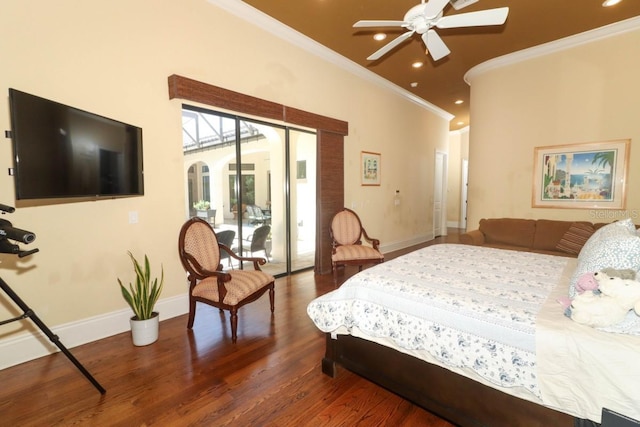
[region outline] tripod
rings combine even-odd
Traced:
[[[10,287],[0,276],[0,287],[13,301],[19,307],[23,310],[23,314],[19,316],[5,320],[0,321],[0,326],[16,321],[30,318],[40,329],[67,357],[95,387],[103,395],[106,391],[84,367],[60,341],[58,336],[53,333],[36,314]],[[9,253],[16,254],[21,258],[39,251],[37,249],[26,251],[22,251],[18,246],[7,241],[8,238],[26,243],[30,243],[35,239],[35,235],[30,232],[12,227],[11,223],[5,220],[0,220],[0,253]],[[14,208],[0,204],[0,211],[4,212],[13,212]]]

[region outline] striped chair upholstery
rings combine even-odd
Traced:
[[[259,267],[267,262],[264,258],[252,258],[239,256],[234,253],[225,245],[220,245],[213,229],[210,224],[199,218],[195,217],[189,219],[181,228],[178,241],[179,257],[186,272],[189,283],[189,310],[188,329],[193,327],[196,309],[196,302],[201,302],[230,312],[231,318],[232,342],[237,342],[237,312],[239,307],[256,300],[268,290],[269,294],[271,314],[274,312],[274,277],[262,271]],[[223,271],[221,262],[221,251],[225,252],[227,256],[237,259],[241,264],[245,261],[253,262],[253,270],[241,270]]]
[[[335,214],[331,222],[330,233],[332,240],[332,271],[334,276],[334,280],[337,281],[337,267],[341,265],[357,265],[361,272],[363,265],[380,263],[384,261],[384,257],[378,248],[380,243],[378,239],[369,237],[364,229],[358,216],[355,212],[344,207],[342,210]],[[362,245],[362,237],[371,245]]]

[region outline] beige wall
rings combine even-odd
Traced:
[[[517,63],[488,70],[474,75],[471,71],[471,118],[469,161],[469,186],[468,229],[476,228],[480,219],[486,217],[544,218],[606,222],[631,216],[639,223],[640,195],[636,188],[640,183],[640,127],[638,123],[640,84],[637,71],[640,67],[640,29],[630,32]],[[531,208],[531,195],[534,147],[610,140],[615,139],[632,139],[629,168],[626,211]]]
[[[177,257],[177,233],[185,218],[185,172],[181,147],[181,101],[168,99],[167,76],[177,74],[282,104],[349,122],[349,135],[345,140],[345,204],[356,207],[369,231],[388,245],[407,245],[418,239],[427,239],[432,228],[429,201],[433,185],[432,168],[435,149],[446,149],[449,125],[446,119],[388,90],[290,44],[202,0],[138,1],[115,0],[98,4],[94,2],[31,0],[2,4],[0,88],[6,95],[0,105],[0,126],[10,129],[7,89],[11,87],[143,127],[144,144],[145,196],[125,199],[53,204],[15,203],[12,177],[0,173],[0,203],[18,205],[17,212],[9,217],[15,226],[36,232],[39,253],[25,259],[0,254],[2,275],[49,326],[65,325],[60,338],[69,346],[128,328],[124,315],[117,318],[120,323],[105,333],[103,319],[127,309],[117,287],[116,277],[130,281],[133,273],[126,253],[129,249],[138,256],[149,254],[153,268],[164,264],[166,283],[162,301],[177,299],[181,305],[176,314],[184,312],[185,277]],[[360,187],[358,158],[362,150],[382,152],[382,183],[380,187]],[[2,327],[0,338],[0,357],[13,352],[4,350],[20,336],[31,337],[29,321]],[[5,171],[12,166],[11,143],[0,144],[0,170]],[[0,319],[17,313],[12,304],[0,294]],[[73,328],[86,323],[89,318],[94,326],[80,339]],[[400,207],[393,206],[393,192],[400,189],[403,198]],[[129,224],[129,213],[136,212],[140,222]]]

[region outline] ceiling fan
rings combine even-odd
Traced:
[[[421,4],[413,7],[406,13],[402,21],[392,20],[362,20],[355,23],[353,28],[382,27],[402,27],[408,30],[369,56],[367,60],[377,60],[416,33],[420,35],[429,53],[436,62],[451,52],[434,29],[434,27],[442,29],[450,28],[497,25],[503,24],[506,20],[509,8],[505,7],[448,16],[443,16],[443,11],[449,0],[430,0],[426,2],[422,0]],[[467,5],[474,2],[467,2]],[[452,3],[457,9],[456,4]]]

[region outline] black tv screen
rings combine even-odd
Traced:
[[[9,89],[14,160],[14,171],[16,199],[32,199],[82,197],[112,197],[143,195],[142,129],[137,127],[36,96],[13,89]]]

